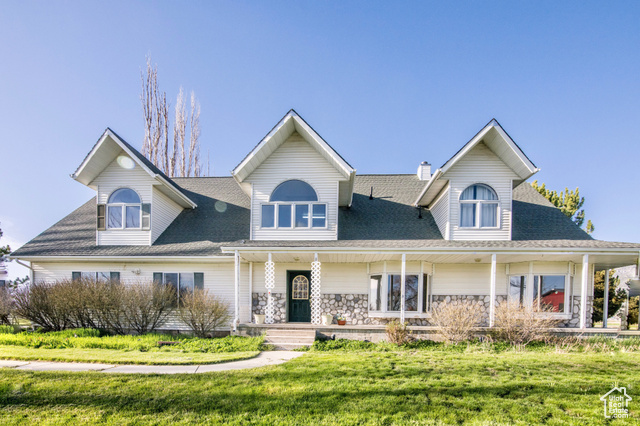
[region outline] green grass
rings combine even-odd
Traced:
[[[162,347],[163,349],[178,352],[202,352],[215,353],[245,351],[258,351],[266,349],[263,344],[264,339],[262,336],[254,337],[229,336],[222,338],[207,339],[191,337],[156,334],[113,336],[101,336],[97,330],[85,329],[77,329],[57,332],[40,333],[36,332],[24,332],[16,334],[0,333],[0,345],[21,346],[34,348],[55,349],[77,348],[94,349],[108,349],[130,351],[151,351],[159,348],[158,341],[176,341],[180,344]]]
[[[358,424],[388,425],[423,424],[588,424],[631,424],[638,422],[640,410],[640,358],[638,354],[621,351],[602,353],[558,353],[551,350],[539,351],[440,350],[433,348],[428,350],[364,351],[313,351],[282,365],[258,369],[196,375],[113,375],[101,373],[30,372],[0,369],[0,425],[43,424],[47,425],[88,424],[132,425],[145,424],[301,424],[341,425]],[[625,386],[634,399],[630,406],[633,419],[605,422],[599,397],[611,389],[614,384]]]
[[[165,350],[143,352],[137,351],[128,351],[108,349],[89,349],[77,348],[55,349],[46,349],[15,346],[8,346],[0,345],[0,359],[54,361],[99,363],[116,364],[172,365],[209,364],[247,359],[257,356],[260,352],[256,351],[211,353],[203,352],[180,352]]]

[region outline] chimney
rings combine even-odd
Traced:
[[[428,162],[424,161],[419,165],[417,172],[417,175],[420,180],[430,180],[431,176],[431,166]]]

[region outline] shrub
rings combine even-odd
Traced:
[[[179,315],[181,319],[192,331],[198,337],[210,337],[213,332],[216,328],[230,320],[230,314],[228,304],[215,295],[209,293],[205,290],[197,289],[190,293],[182,296],[180,300]]]
[[[0,325],[0,334],[14,334],[16,331],[13,325],[8,325],[2,324],[4,325]]]
[[[393,320],[387,324],[385,328],[386,332],[387,340],[391,343],[395,344],[399,346],[404,344],[409,341],[410,337],[410,333],[407,327],[408,323],[401,323],[397,320]]]
[[[143,334],[154,331],[165,323],[172,309],[175,304],[176,296],[174,288],[157,282],[139,282],[123,287],[122,311],[122,315],[127,327],[133,330],[139,334]]]
[[[8,289],[4,286],[0,288],[0,324],[4,324],[9,325],[11,324],[10,318],[13,310],[13,304],[11,295]]]
[[[432,318],[431,320],[446,343],[453,344],[457,344],[461,342],[470,340],[473,336],[474,330],[481,322],[482,316],[480,305],[472,302],[463,302],[455,301],[448,303],[442,303],[431,311]]]
[[[323,341],[319,340],[314,341],[312,348],[315,351],[321,351],[342,350],[351,351],[366,350],[370,351],[373,350],[377,350],[379,345],[375,343],[364,341],[344,339],[338,339],[334,340],[327,340]]]
[[[14,298],[15,314],[28,320],[41,327],[46,331],[58,331],[67,328],[70,324],[70,319],[69,312],[62,294],[64,293],[55,283],[35,282],[29,286],[19,290],[15,293]]]
[[[122,335],[126,334],[128,327],[124,313],[127,290],[125,286],[119,282],[107,282],[102,285],[94,286],[90,295],[91,299],[92,313],[99,328],[110,332],[111,333]]]
[[[494,328],[491,334],[496,340],[508,342],[512,345],[525,346],[534,341],[548,341],[551,335],[550,329],[558,326],[560,320],[552,318],[549,314],[550,308],[535,309],[530,306],[522,306],[516,301],[504,301],[496,306]]]

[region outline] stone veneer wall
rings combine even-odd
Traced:
[[[322,314],[342,314],[346,317],[348,325],[383,325],[393,320],[393,318],[369,318],[368,313],[368,294],[321,294],[321,301]],[[490,295],[433,295],[431,308],[433,309],[444,303],[452,303],[469,302],[479,304],[482,314],[481,326],[489,326],[489,313]],[[286,313],[286,293],[271,293],[274,300],[274,323],[282,323],[287,322]],[[580,317],[580,296],[573,296],[571,319],[562,321],[558,327],[566,327],[575,328],[579,327]],[[252,302],[252,314],[264,314],[267,298],[267,293],[253,293]],[[429,326],[433,325],[428,318],[407,318],[408,325],[419,326]],[[587,321],[587,328],[592,326],[592,314],[593,298],[588,296],[587,305],[588,316]],[[497,295],[496,300],[496,306],[504,301],[507,296]],[[334,318],[333,324],[337,323]]]
[[[286,293],[271,293],[274,304],[274,323],[283,323],[287,322],[286,311]],[[267,302],[267,293],[253,293],[252,298],[252,314],[265,314],[265,309]],[[252,322],[254,322],[254,318],[252,318]]]

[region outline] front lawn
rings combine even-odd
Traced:
[[[197,423],[270,424],[490,424],[606,424],[600,397],[615,384],[627,387],[628,394],[634,398],[630,405],[632,419],[610,422],[614,424],[630,424],[638,421],[640,410],[640,356],[623,350],[598,353],[560,353],[554,350],[522,351],[495,351],[474,347],[469,350],[449,350],[445,349],[381,351],[311,351],[303,356],[278,366],[249,370],[193,375],[160,376],[89,373],[30,372],[0,369],[0,424],[192,424]]]

